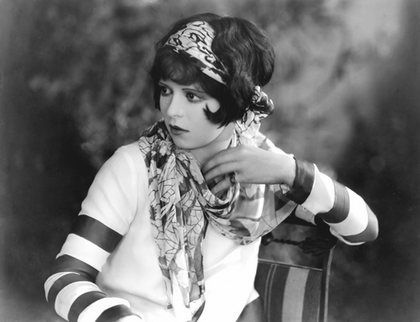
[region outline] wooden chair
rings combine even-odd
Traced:
[[[255,286],[263,302],[265,322],[326,322],[328,310],[328,289],[330,269],[334,247],[337,239],[329,233],[329,228],[325,223],[317,221],[317,226],[308,223],[292,215],[271,233],[263,237],[259,257],[259,263],[255,282]]]

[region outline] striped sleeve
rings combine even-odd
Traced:
[[[130,219],[126,216],[131,216],[135,210],[136,204],[130,194],[132,190],[137,191],[131,182],[133,175],[122,153],[116,153],[104,165],[96,176],[82,205],[82,210],[56,258],[52,274],[46,281],[44,285],[46,299],[60,317],[71,322],[89,322],[97,321],[102,322],[115,321],[122,317],[134,315],[127,300],[120,298],[107,296],[95,283],[96,278],[110,254],[114,251],[127,229]]]
[[[45,292],[47,301],[53,306],[58,315],[69,321],[112,321],[125,316],[133,315],[127,301],[119,298],[108,297],[94,282],[98,273],[112,250],[116,247],[122,236],[97,220],[86,215],[79,215],[75,227],[69,235],[55,261],[54,274],[49,277],[45,283]]]
[[[376,239],[378,232],[378,225],[376,217],[369,207],[361,197],[350,189],[333,180],[325,174],[321,173],[314,164],[302,161],[296,160],[296,174],[293,186],[286,196],[314,215],[319,216],[322,220],[330,226],[331,233],[347,244],[352,245],[356,245]]]

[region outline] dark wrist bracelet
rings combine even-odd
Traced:
[[[314,183],[315,167],[313,163],[305,162],[307,161],[302,161],[295,159],[296,165],[296,172],[294,181],[291,189],[287,195],[288,198],[301,205],[308,197],[312,190],[313,184]]]

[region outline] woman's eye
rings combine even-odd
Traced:
[[[191,92],[187,92],[186,95],[187,99],[192,102],[197,102],[201,100],[201,98],[193,93]]]
[[[168,87],[161,85],[160,86],[160,93],[162,96],[166,96],[170,94],[170,91]]]

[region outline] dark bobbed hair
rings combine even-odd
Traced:
[[[267,36],[257,27],[252,23],[244,19],[235,17],[223,17],[210,13],[196,15],[180,20],[174,24],[170,31],[156,44],[156,55],[150,72],[153,82],[155,107],[159,109],[160,91],[159,80],[168,79],[178,83],[187,85],[197,83],[211,96],[218,100],[221,106],[214,114],[209,109],[205,110],[206,115],[210,121],[216,124],[225,125],[232,121],[241,119],[248,108],[254,111],[268,113],[270,106],[252,105],[251,100],[256,85],[263,86],[268,83],[271,78],[274,68],[274,50]],[[170,35],[185,27],[186,24],[193,21],[205,21],[210,24],[215,31],[215,37],[212,44],[212,49],[214,53],[227,69],[227,74],[225,78],[226,86],[220,83],[201,72],[198,62],[183,52],[176,53],[171,47],[164,45]]]

